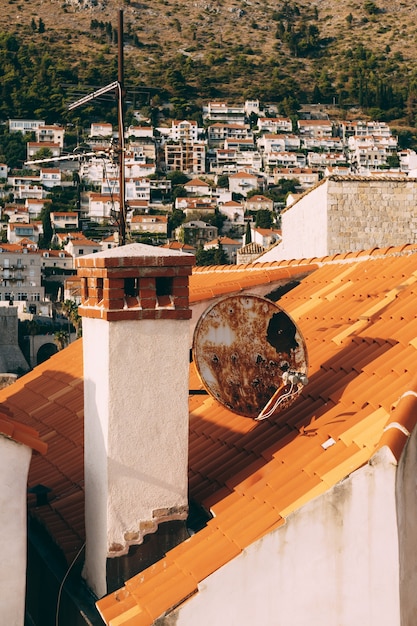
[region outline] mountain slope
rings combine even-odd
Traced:
[[[150,102],[141,93],[144,87],[160,94],[155,103],[170,100],[174,106],[174,114],[195,115],[202,100],[226,97],[229,101],[250,97],[280,103],[283,113],[293,114],[299,103],[317,101],[374,108],[373,113],[389,119],[401,118],[404,123],[414,124],[416,115],[417,80],[414,68],[417,52],[415,46],[417,9],[413,1],[382,0],[340,3],[335,0],[295,1],[194,0],[185,4],[175,0],[156,0],[152,2],[127,2],[123,4],[126,84],[136,87],[132,103],[136,106]],[[36,83],[41,84],[39,73],[59,86],[47,106],[39,95],[33,94],[35,106],[29,104],[19,113],[35,114],[36,110],[51,117],[64,114],[66,101],[94,85],[101,86],[117,78],[117,26],[119,3],[114,0],[28,0],[21,2],[9,0],[0,13],[0,30],[15,38],[19,47],[19,64],[9,59],[0,71],[10,83],[6,95],[11,102],[3,104],[1,115],[5,118],[17,104],[10,95],[17,86],[13,82],[17,75],[21,89],[31,90],[30,71]],[[6,42],[6,52],[15,45]],[[94,107],[79,115],[93,113]]]

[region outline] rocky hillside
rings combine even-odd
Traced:
[[[157,0],[138,2],[126,0],[123,6],[126,84],[135,88],[130,99],[133,105],[159,104],[169,101],[178,115],[197,115],[198,107],[206,99],[225,98],[231,101],[253,96],[278,103],[285,114],[293,114],[300,103],[317,101],[348,107],[358,105],[369,109],[372,114],[413,126],[417,116],[417,74],[415,68],[416,56],[417,9],[415,2],[394,0],[357,1],[317,0],[313,2],[293,0]],[[29,71],[40,82],[39,73],[52,76],[59,87],[48,107],[39,101],[37,110],[60,115],[65,108],[63,102],[93,85],[103,85],[117,78],[117,20],[120,3],[115,0],[9,0],[0,13],[0,30],[8,34],[4,42],[6,63],[2,63],[0,71],[15,89],[14,77],[21,72],[20,86],[30,88]],[[9,105],[3,103],[1,116],[10,114],[8,107],[14,105],[8,88]],[[10,53],[10,47],[19,49],[18,63]],[[36,112],[28,101],[25,106],[27,114]],[[145,88],[152,88],[150,100]]]

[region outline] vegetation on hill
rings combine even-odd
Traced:
[[[144,107],[155,123],[161,111],[177,117],[198,118],[202,101],[221,98],[236,101],[257,96],[262,102],[275,102],[283,114],[290,115],[297,111],[299,104],[313,102],[335,104],[343,107],[362,106],[373,117],[400,121],[403,125],[414,126],[417,113],[417,73],[415,69],[415,18],[417,10],[413,1],[380,0],[341,3],[329,0],[312,3],[299,0],[212,0],[208,2],[179,3],[175,0],[161,0],[151,3],[124,0],[125,70],[129,104],[133,108]],[[68,113],[67,104],[90,90],[113,82],[117,77],[117,25],[118,3],[114,0],[96,0],[93,7],[82,0],[45,0],[41,3],[8,1],[0,17],[0,120],[12,117],[33,117],[45,119],[49,123],[58,121],[76,124],[93,119],[115,119],[115,104],[110,96]]]

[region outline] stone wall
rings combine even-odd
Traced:
[[[12,306],[0,307],[0,373],[21,373],[26,372],[30,369],[20,349],[18,342],[18,322],[17,307]]]
[[[331,254],[343,251],[357,251],[377,247],[397,246],[406,243],[417,243],[417,179],[381,178],[377,179],[332,177],[327,181],[327,212],[328,218],[327,253]]]

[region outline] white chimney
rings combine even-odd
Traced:
[[[191,315],[188,298],[188,282],[194,260],[193,256],[175,251],[139,244],[132,244],[76,259],[82,285],[82,299],[79,311],[83,318],[85,442],[85,501],[86,549],[84,575],[91,589],[100,597],[112,590],[108,575],[109,562],[127,554],[131,545],[142,544],[145,535],[155,532],[161,522],[186,519],[188,510],[188,402],[189,322]],[[126,577],[135,573],[122,568]]]

